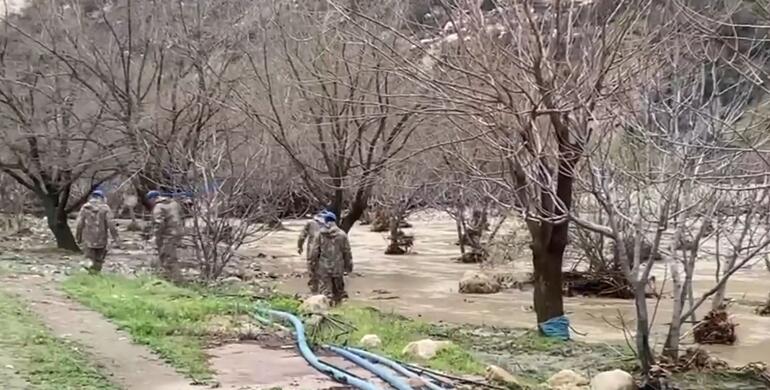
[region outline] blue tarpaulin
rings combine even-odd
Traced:
[[[542,323],[538,324],[539,329],[545,336],[557,338],[566,341],[570,339],[570,335],[569,330],[570,326],[568,318],[563,315],[556,317],[552,318]]]

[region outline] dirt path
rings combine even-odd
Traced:
[[[19,297],[29,304],[29,308],[49,327],[54,335],[72,340],[85,347],[96,365],[117,385],[126,390],[202,390],[210,387],[190,385],[190,380],[180,374],[145,347],[131,342],[129,336],[99,314],[68,298],[55,287],[55,281],[35,275],[0,276],[0,288]],[[297,354],[292,345],[288,345],[281,349],[268,349],[255,344],[242,343],[225,345],[209,350],[211,365],[217,374],[215,380],[218,389],[235,390],[248,390],[282,388],[314,390],[340,388],[340,385],[313,369]],[[359,376],[378,383],[370,374],[339,358],[329,356],[326,360]],[[20,389],[27,388],[22,379],[5,373],[0,366],[0,385],[5,389]],[[2,354],[0,354],[0,364],[5,365]]]
[[[128,335],[100,315],[67,298],[52,286],[53,282],[41,277],[29,276],[5,277],[0,282],[4,290],[16,294],[29,304],[30,309],[40,317],[56,336],[69,338],[86,347],[96,365],[109,375],[112,382],[127,390],[170,390],[203,389],[204,387],[190,385],[190,381],[161,360],[145,347],[131,343]]]

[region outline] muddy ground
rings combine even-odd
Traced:
[[[356,226],[350,234],[356,269],[347,282],[353,303],[368,305],[433,322],[486,325],[478,336],[495,346],[509,339],[508,335],[495,333],[494,326],[534,329],[535,316],[531,309],[531,291],[514,289],[491,295],[462,295],[457,292],[458,282],[465,271],[478,269],[478,265],[458,263],[452,260],[459,255],[454,224],[449,218],[426,213],[412,218],[415,246],[412,253],[402,256],[387,256],[382,254],[387,244],[385,234],[370,232],[366,226]],[[17,294],[31,305],[58,335],[75,338],[89,349],[100,364],[112,373],[114,380],[128,389],[144,389],[142,379],[149,379],[181,389],[192,385],[144,348],[132,344],[105,319],[60,295],[52,283],[80,269],[86,262],[80,257],[52,250],[52,244],[45,228],[38,225],[28,235],[0,238],[0,267],[5,275],[2,287]],[[497,363],[514,371],[547,374],[566,368],[585,370],[598,366],[628,367],[634,365],[618,350],[626,340],[618,319],[621,314],[627,323],[631,322],[633,309],[631,301],[576,297],[564,299],[577,339],[597,344],[597,348],[566,348],[546,355],[525,353],[516,345],[503,349],[487,348],[481,354],[485,361]],[[213,368],[218,372],[216,380],[221,388],[235,389],[282,388],[332,388],[334,384],[308,367],[288,346],[275,348],[246,343],[221,346],[209,351]],[[753,314],[754,305],[766,298],[770,285],[766,268],[757,266],[737,272],[729,284],[728,297],[735,299],[731,311],[739,324],[737,345],[706,348],[736,366],[770,359],[770,318]],[[243,249],[240,261],[232,270],[237,273],[247,272],[259,274],[263,281],[287,292],[306,293],[305,258],[297,254],[297,237],[304,221],[294,220],[284,222],[284,228]],[[122,249],[112,251],[105,271],[129,274],[150,271],[153,257],[151,246],[134,235],[122,231],[125,241]],[[527,252],[521,252],[514,263],[496,264],[496,271],[509,272],[524,278],[531,268]],[[696,293],[710,287],[716,265],[706,259],[697,265]],[[670,314],[670,300],[664,298],[656,308],[655,341],[662,341],[664,328]],[[665,267],[662,263],[655,268],[659,283],[665,278]],[[656,302],[650,299],[650,311],[655,310]]]

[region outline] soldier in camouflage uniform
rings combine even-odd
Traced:
[[[306,256],[308,277],[309,276],[308,284],[311,294],[315,295],[319,293],[319,288],[318,267],[317,262],[313,261],[311,257],[311,246],[313,241],[325,223],[324,217],[328,212],[325,209],[317,214],[314,218],[305,225],[298,239],[298,252],[301,256],[303,252],[303,248],[307,242]]]
[[[171,281],[181,281],[181,275],[177,255],[177,249],[183,224],[180,205],[173,199],[169,197],[163,196],[157,191],[150,191],[147,195],[147,199],[152,202],[153,206],[152,214],[154,231],[159,258],[159,262],[163,275]]]
[[[110,207],[107,205],[103,192],[99,190],[94,190],[88,201],[82,207],[79,212],[76,224],[76,240],[83,250],[85,255],[92,263],[88,270],[92,273],[99,273],[102,269],[107,252],[108,236],[108,230],[111,235],[115,243],[119,243],[119,237]]]
[[[337,227],[335,214],[329,213],[325,216],[326,223],[314,239],[310,251],[310,256],[318,265],[318,274],[322,293],[328,297],[333,305],[339,304],[346,295],[344,281],[344,274],[352,272],[353,267],[351,250],[347,234]]]

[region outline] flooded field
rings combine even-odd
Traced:
[[[462,295],[457,292],[459,280],[465,271],[478,269],[478,265],[458,263],[452,260],[459,256],[454,222],[444,216],[425,214],[410,219],[414,226],[410,231],[415,235],[415,245],[412,253],[404,256],[387,256],[383,254],[387,234],[370,232],[367,226],[355,226],[350,235],[355,267],[354,275],[347,280],[349,293],[354,301],[430,321],[436,321],[534,328],[535,316],[531,309],[532,299],[531,291],[514,289],[491,295]],[[761,317],[753,313],[754,306],[746,303],[764,301],[770,289],[770,275],[763,265],[740,270],[728,283],[728,297],[738,301],[729,308],[737,323],[738,342],[732,346],[709,346],[708,349],[735,366],[757,361],[770,361],[770,317]],[[574,335],[578,339],[592,342],[624,343],[625,337],[620,325],[620,315],[633,328],[633,305],[631,301],[577,297],[565,299],[566,310],[574,329],[585,335]],[[245,254],[261,252],[276,256],[264,265],[277,271],[305,271],[304,256],[297,255],[297,238],[304,221],[285,221],[286,230],[275,232],[245,251]],[[649,299],[650,313],[655,313],[654,341],[662,343],[665,336],[665,324],[671,320],[671,300],[665,297],[656,308],[656,299]],[[697,265],[695,281],[695,296],[713,286],[715,262],[705,258]],[[524,274],[532,270],[527,252],[522,254],[515,263],[498,266],[498,271]],[[306,278],[284,280],[281,287],[284,291],[306,293]],[[655,273],[659,284],[665,277],[665,264],[656,265]],[[710,307],[707,302],[697,314],[704,315]],[[685,346],[693,341],[686,339]]]

